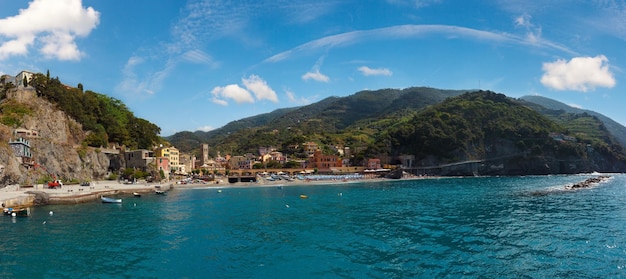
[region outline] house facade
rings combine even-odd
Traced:
[[[322,154],[321,150],[317,150],[309,160],[309,168],[316,168],[319,170],[330,170],[331,168],[342,167],[342,160],[338,156],[334,155],[326,155]]]
[[[163,157],[167,158],[170,165],[168,169],[175,172],[177,171],[180,164],[180,154],[178,149],[174,147],[160,147],[156,149],[155,149],[154,153],[155,157],[160,158],[158,157]]]
[[[15,156],[19,159],[21,164],[29,164],[32,162],[32,158],[30,142],[22,138],[18,138],[18,139],[11,141],[9,141],[9,145],[13,151],[14,155]]]
[[[125,152],[124,157],[126,164],[126,168],[131,168],[138,169],[143,171],[147,171],[150,164],[154,163],[155,159],[154,152],[149,150],[141,149],[137,150],[129,151]]]

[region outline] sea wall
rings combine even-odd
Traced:
[[[16,207],[14,208],[21,207],[26,207],[34,205],[34,196],[30,195],[26,196],[21,196],[8,199],[4,200],[1,202],[3,206],[1,207]]]

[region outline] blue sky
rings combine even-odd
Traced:
[[[122,100],[137,116],[158,124],[164,137],[180,131],[208,130],[218,128],[231,121],[283,108],[310,104],[331,96],[346,96],[362,90],[424,86],[446,89],[485,89],[516,97],[527,95],[541,95],[581,108],[597,111],[625,125],[626,1],[609,0],[595,1],[524,1],[510,0],[488,1],[408,0],[306,0],[243,1],[177,0],[153,1],[38,0],[28,1],[0,0],[0,74],[17,74],[21,69],[44,73],[48,70],[68,85],[84,84],[84,88]]]

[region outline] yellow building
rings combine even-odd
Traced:
[[[174,147],[158,147],[154,152],[155,157],[165,157],[169,159],[170,170],[174,171],[172,172],[177,172],[180,164],[180,154],[178,149]]]

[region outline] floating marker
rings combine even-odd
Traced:
[[[286,208],[290,208],[290,207],[287,203],[285,206]]]
[[[50,215],[52,216],[54,214],[53,211],[50,211],[49,214]]]

